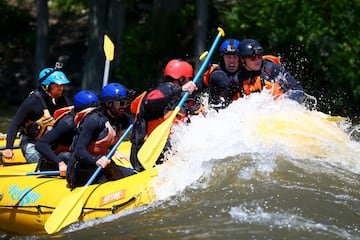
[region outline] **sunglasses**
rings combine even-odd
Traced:
[[[262,54],[258,54],[260,55],[250,56],[246,57],[252,61],[255,61],[257,59],[262,59],[263,55]]]
[[[121,107],[125,107],[130,105],[130,101],[128,100],[118,100],[114,101],[114,102]]]

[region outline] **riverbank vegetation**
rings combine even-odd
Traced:
[[[105,58],[102,47],[104,34],[108,34],[115,45],[115,57],[111,64],[111,81],[120,82],[140,93],[160,80],[163,66],[170,59],[175,57],[184,58],[199,67],[198,56],[207,49],[217,33],[217,27],[223,27],[226,37],[239,39],[248,38],[257,39],[264,47],[265,53],[280,56],[284,65],[302,84],[308,93],[316,97],[319,101],[318,109],[322,111],[356,118],[360,105],[360,83],[357,79],[360,74],[359,66],[360,34],[360,2],[348,0],[340,1],[306,1],[290,0],[286,1],[236,0],[229,1],[217,0],[207,1],[173,0],[175,1],[159,0],[150,1],[142,0],[106,0],[102,1],[48,0],[29,1],[25,0],[0,0],[0,60],[1,64],[0,79],[0,87],[3,103],[17,106],[37,84],[36,76],[39,69],[53,65],[60,56],[65,60],[64,70],[71,80],[69,95],[81,88],[100,90]],[[212,61],[216,62],[218,59],[215,53]]]

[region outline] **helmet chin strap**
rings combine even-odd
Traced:
[[[52,93],[51,95],[51,90],[50,85],[45,85],[47,86],[42,86],[43,90],[47,93],[50,98],[54,99]]]
[[[44,91],[47,92],[48,92],[48,90],[49,86],[47,85],[43,85],[41,86]]]
[[[51,87],[49,86],[52,84],[48,84],[50,85],[43,86],[42,87],[47,94],[52,98],[53,98],[53,96],[51,92]]]

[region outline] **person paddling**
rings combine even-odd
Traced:
[[[36,149],[42,154],[37,167],[38,171],[60,170],[60,176],[66,176],[67,163],[70,156],[70,149],[77,127],[76,122],[78,122],[78,118],[82,117],[98,107],[99,103],[99,98],[95,92],[88,90],[82,90],[74,95],[74,105],[57,110],[54,114],[55,123],[53,129],[40,138],[35,144]]]
[[[178,103],[183,93],[187,91],[191,94],[198,88],[191,80],[193,76],[193,68],[188,62],[178,59],[173,59],[166,64],[164,71],[164,81],[154,88],[144,92],[133,101],[131,105],[131,111],[136,114],[136,119],[132,133],[131,140],[132,144],[130,160],[135,170],[140,171],[145,170],[137,158],[137,154],[141,147],[153,130],[170,116],[172,111]],[[182,120],[185,115],[181,115],[177,120]]]
[[[110,159],[106,157],[107,153],[111,150],[121,136],[124,130],[131,124],[133,117],[127,111],[131,101],[130,92],[122,85],[118,83],[109,83],[103,87],[100,96],[101,106],[85,115],[82,119],[79,119],[79,125],[73,141],[72,148],[73,152],[72,157],[69,162],[67,171],[66,178],[71,188],[85,185],[96,169],[100,166],[103,170],[96,178],[93,183],[102,183],[108,181],[115,180],[134,174],[133,170],[124,167],[118,166]],[[120,153],[115,153],[116,158],[121,158]]]
[[[221,45],[219,49],[220,57],[220,63],[210,67],[210,73],[206,81],[208,85],[209,95],[209,103],[211,108],[218,109],[226,108],[231,102],[239,97],[239,88],[237,87],[236,80],[237,74],[240,68],[240,65],[238,53],[238,49],[240,44],[239,40],[230,38],[232,39],[226,39]],[[204,75],[207,76],[206,72]]]
[[[73,104],[68,97],[63,95],[64,85],[70,83],[70,82],[64,73],[60,71],[62,64],[57,63],[55,68],[46,68],[40,71],[39,76],[39,80],[40,84],[39,88],[30,93],[30,94],[19,107],[9,126],[7,133],[6,148],[3,152],[3,157],[7,159],[14,159],[14,154],[12,150],[14,147],[14,142],[18,131],[20,130],[22,136],[20,146],[27,163],[37,163],[40,158],[40,153],[35,148],[35,142],[42,136],[51,129],[54,123],[53,115],[56,110]]]

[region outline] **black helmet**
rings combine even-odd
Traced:
[[[239,55],[242,57],[247,57],[252,56],[261,55],[265,52],[260,44],[260,43],[253,39],[245,39],[241,41],[239,48]]]

